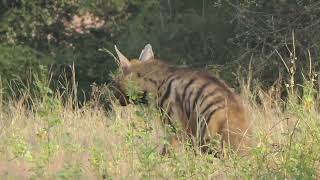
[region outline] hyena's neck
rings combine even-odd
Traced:
[[[150,82],[150,85],[151,83],[153,87],[151,91],[153,92],[151,93],[158,93],[158,92],[163,85],[164,85],[167,80],[172,74],[174,72],[174,68],[171,66],[162,62],[158,61],[157,63],[152,66],[155,67],[149,74],[149,75],[146,80]]]

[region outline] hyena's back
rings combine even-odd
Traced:
[[[213,76],[207,73],[184,69],[173,70],[168,76],[163,85],[159,87],[159,98],[158,102],[160,107],[165,110],[170,118],[167,121],[172,124],[171,121],[180,120],[181,123],[186,132],[198,139],[201,144],[205,144],[211,135],[220,134],[226,143],[230,144],[233,149],[243,151],[244,146],[248,145],[247,139],[243,137],[247,132],[249,128],[248,120],[246,119],[244,109],[242,104],[234,93],[224,82]]]

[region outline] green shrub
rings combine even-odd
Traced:
[[[12,94],[16,94],[22,91],[23,88],[26,88],[25,85],[31,82],[33,78],[33,74],[36,74],[40,72],[38,59],[36,53],[31,49],[27,47],[16,45],[12,45],[0,44],[0,81],[3,93],[8,94],[8,93]]]

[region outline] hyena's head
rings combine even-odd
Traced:
[[[146,80],[147,78],[154,69],[154,54],[151,45],[147,44],[142,51],[138,59],[134,59],[130,60],[117,49],[116,45],[115,48],[118,58],[117,62],[119,66],[119,70],[120,70],[114,78],[115,84],[117,89],[116,96],[119,101],[121,105],[126,105],[130,102],[145,102],[146,94],[151,91],[155,88],[153,84]]]

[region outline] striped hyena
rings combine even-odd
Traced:
[[[125,80],[134,80],[140,88],[145,92],[155,94],[157,104],[164,114],[163,122],[174,129],[177,123],[181,126],[183,131],[196,142],[206,149],[206,143],[214,136],[218,134],[221,135],[222,143],[230,145],[233,150],[243,153],[249,144],[248,136],[249,128],[249,122],[246,117],[244,107],[239,98],[224,82],[208,73],[202,71],[198,71],[186,68],[177,68],[155,58],[150,43],[142,51],[139,59],[135,59],[130,61],[115,47],[122,73],[116,77],[116,83],[121,93],[126,94]],[[178,141],[177,136],[171,139],[171,145],[176,146]],[[124,104],[125,97],[121,97],[122,104]]]

